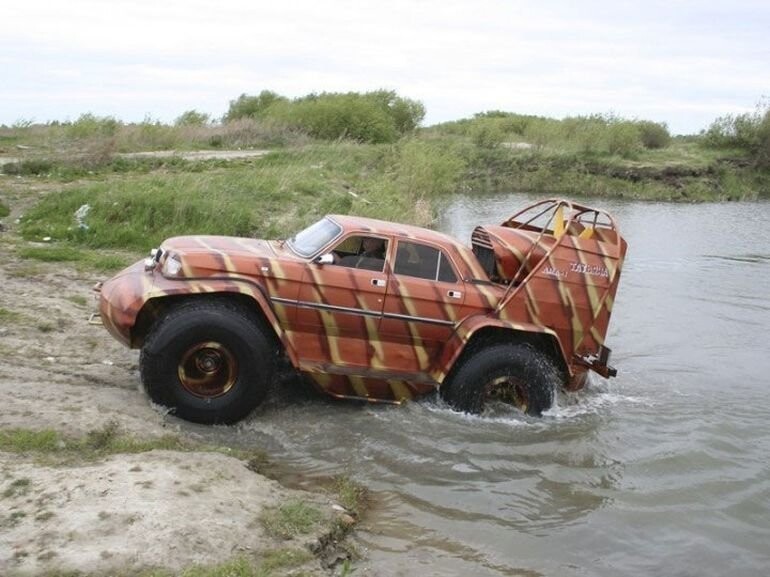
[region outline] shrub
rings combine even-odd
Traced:
[[[188,110],[183,113],[175,120],[174,124],[177,126],[196,126],[198,127],[208,124],[211,115],[194,110]]]
[[[717,118],[702,135],[702,142],[704,146],[715,148],[734,148],[741,149],[748,153],[755,165],[761,168],[770,168],[770,102],[766,101],[757,105],[754,113],[746,113],[734,116],[728,115]]]
[[[374,99],[366,98],[354,93],[347,94],[323,94],[319,96],[313,95],[271,108],[270,117],[283,122],[287,125],[302,129],[318,139],[333,140],[345,138],[362,142],[379,143],[395,141],[398,135],[393,121],[386,112]]]
[[[770,168],[770,109],[765,113],[763,118],[757,129],[757,144],[755,152],[755,163],[760,167],[765,169]]]
[[[258,96],[251,96],[242,93],[236,100],[231,100],[228,111],[224,117],[224,121],[227,122],[243,118],[263,118],[270,107],[276,103],[287,102],[287,98],[268,90],[263,90]]]
[[[71,138],[78,139],[90,138],[100,136],[113,136],[118,130],[121,124],[118,120],[111,116],[99,117],[90,113],[86,113],[81,115],[78,119],[69,125],[67,130],[68,134]]]
[[[471,130],[471,138],[474,144],[480,148],[491,149],[500,145],[505,138],[505,134],[502,129],[499,122],[492,121],[488,122],[475,123]]]
[[[226,123],[246,118],[263,120],[304,132],[316,138],[326,140],[349,139],[361,142],[376,143],[394,142],[402,135],[413,131],[423,119],[426,110],[421,103],[400,97],[393,91],[381,90],[367,93],[331,93],[311,94],[292,100],[265,90],[258,97],[242,95],[236,100],[231,101],[229,110],[225,117]]]
[[[564,136],[563,128],[558,121],[543,119],[538,119],[527,124],[523,134],[525,140],[538,148],[542,148],[558,141],[563,140]]]
[[[642,145],[647,149],[660,149],[665,148],[671,143],[671,136],[665,123],[658,123],[650,121],[638,121],[636,124],[639,129]]]
[[[380,90],[369,94],[368,96],[379,102],[380,106],[386,111],[392,120],[396,130],[400,135],[404,135],[416,129],[424,118],[426,111],[424,106],[421,102],[397,96],[395,91]]]
[[[641,147],[641,141],[639,127],[633,122],[627,121],[613,122],[608,128],[607,139],[607,149],[610,154],[618,155],[624,157],[629,157],[634,155],[640,151]]]

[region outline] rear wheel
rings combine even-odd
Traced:
[[[264,399],[273,373],[274,355],[270,341],[264,334],[259,322],[246,308],[224,301],[211,300],[207,301],[189,301],[174,308],[154,325],[141,351],[140,366],[142,382],[153,401],[170,408],[180,418],[199,423],[232,423],[244,417]]]
[[[475,353],[462,364],[442,389],[445,400],[456,409],[471,413],[480,413],[490,404],[500,402],[512,405],[528,415],[537,416],[552,406],[556,384],[558,380],[558,372],[550,359],[544,354],[528,345],[503,343],[489,346]]]

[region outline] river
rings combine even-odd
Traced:
[[[580,394],[559,397],[557,406],[540,419],[519,416],[473,417],[451,411],[434,398],[400,407],[362,405],[314,399],[270,401],[238,427],[210,431],[217,440],[262,447],[300,475],[300,482],[309,487],[317,476],[348,474],[373,490],[372,507],[362,523],[356,540],[365,557],[355,573],[365,575],[475,576],[766,575],[770,572],[770,404],[765,396],[770,380],[770,202],[687,205],[599,200],[615,217],[630,246],[607,338],[619,376],[609,382],[596,377]],[[534,198],[520,194],[458,198],[445,210],[438,227],[466,241],[477,223],[498,223]]]

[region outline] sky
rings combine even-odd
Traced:
[[[427,110],[425,125],[468,117],[490,109],[558,118],[598,113],[664,122],[675,135],[697,133],[721,115],[751,112],[770,97],[770,3],[766,0],[702,1],[680,0],[615,1],[483,0],[356,0],[129,0],[24,0],[4,3],[0,10],[0,125],[25,121],[74,120],[85,112],[132,122],[148,118],[169,122],[191,108],[219,118],[237,96],[267,89],[292,98],[315,92],[369,91],[384,88],[422,102]]]

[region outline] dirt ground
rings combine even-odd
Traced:
[[[266,534],[258,520],[264,510],[297,498],[313,503],[332,516],[340,508],[327,496],[295,492],[248,469],[243,461],[219,453],[154,451],[147,453],[110,456],[104,460],[64,466],[49,466],[34,456],[0,452],[0,575],[35,575],[54,570],[75,570],[107,574],[118,567],[123,572],[145,567],[164,567],[173,570],[199,563],[216,564],[241,553],[256,554],[282,547],[308,547],[323,536],[320,529],[302,540],[283,543]],[[91,288],[104,274],[78,271],[76,266],[19,259],[15,253],[14,222],[26,202],[13,200],[28,197],[9,190],[7,176],[0,179],[0,197],[12,210],[0,230],[0,429],[52,429],[66,436],[79,436],[117,421],[122,432],[147,438],[180,433],[173,420],[151,405],[138,385],[137,355],[110,338],[103,327],[87,324],[88,315],[95,310]],[[325,574],[318,559],[302,568],[310,574]]]

